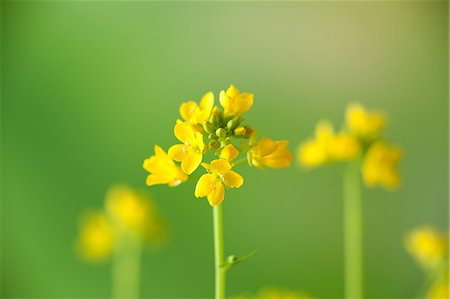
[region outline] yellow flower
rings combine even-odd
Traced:
[[[304,294],[294,291],[276,288],[270,287],[264,287],[259,291],[258,296],[259,299],[310,299],[310,297]]]
[[[180,107],[180,115],[187,121],[194,124],[201,124],[208,120],[214,105],[214,96],[212,92],[207,92],[202,98],[199,106],[195,101],[190,101],[183,103]]]
[[[106,208],[118,229],[131,231],[143,238],[153,242],[159,242],[164,236],[164,223],[158,214],[156,208],[154,207],[149,199],[130,188],[126,186],[113,186],[108,192],[106,198]]]
[[[405,242],[406,247],[410,254],[420,263],[424,266],[429,267],[435,267],[441,263],[447,261],[448,252],[447,239],[444,235],[441,234],[431,227],[427,226],[423,226],[414,230],[410,233],[408,235]]]
[[[168,152],[169,157],[173,159],[178,162],[182,162],[181,168],[185,173],[189,175],[197,169],[201,162],[203,157],[203,151],[205,147],[202,134],[197,131],[193,126],[185,122],[177,121],[174,130],[175,135],[179,141],[183,142],[183,144],[178,144],[171,147]]]
[[[275,141],[269,138],[261,138],[254,144],[250,150],[248,155],[250,164],[257,167],[261,169],[266,166],[272,168],[284,168],[289,166],[292,160],[292,154],[288,150],[288,141]]]
[[[222,90],[219,95],[219,100],[224,110],[226,116],[232,116],[239,115],[248,111],[253,105],[254,95],[250,93],[241,93],[234,85],[230,85],[230,87],[225,91]]]
[[[207,169],[209,173],[202,175],[197,183],[195,190],[195,196],[198,198],[206,196],[211,206],[215,206],[219,204],[223,201],[224,197],[224,187],[231,188],[239,188],[243,183],[243,177],[231,169],[231,165],[229,161],[221,159],[214,160],[209,164],[203,163],[202,165]]]
[[[434,283],[428,291],[426,295],[426,299],[446,299],[450,298],[449,289],[449,285],[448,278],[446,278],[438,281]]]
[[[143,168],[151,174],[147,178],[146,183],[150,186],[158,184],[167,184],[170,186],[176,186],[183,182],[187,180],[187,176],[174,162],[166,153],[162,148],[156,145],[154,149],[155,155],[145,160],[144,159]]]
[[[352,104],[347,108],[346,115],[346,122],[349,129],[352,133],[364,140],[372,140],[378,137],[384,127],[386,122],[385,117],[383,113],[378,111],[372,112],[367,112],[364,107],[358,104]]]
[[[235,159],[239,154],[239,151],[231,144],[230,144],[226,146],[221,150],[220,155],[221,159],[228,160],[226,161],[231,161]]]
[[[103,260],[111,255],[113,251],[115,239],[113,229],[106,216],[100,212],[91,212],[83,217],[80,230],[80,235],[79,235],[76,243],[78,251],[82,257],[90,261],[94,262]]]
[[[378,185],[391,189],[397,187],[400,181],[400,175],[397,169],[397,165],[401,157],[401,151],[396,147],[388,145],[383,142],[375,142],[369,149],[363,162],[362,168],[363,178],[366,184],[367,185],[372,187]]]
[[[299,147],[298,151],[299,163],[304,166],[309,167],[316,167],[332,161],[342,161],[354,159],[358,156],[361,150],[361,147],[359,143],[355,138],[348,134],[343,132],[341,133],[335,134],[332,124],[327,121],[322,121],[317,124],[315,132],[315,139],[308,140]]]

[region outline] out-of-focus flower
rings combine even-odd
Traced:
[[[372,112],[368,112],[362,105],[358,104],[352,104],[347,108],[346,115],[346,122],[347,126],[351,132],[360,138],[367,141],[373,140],[380,136],[381,132],[385,125],[386,121],[385,117],[383,113],[379,111]]]
[[[76,243],[76,247],[80,255],[87,260],[94,262],[101,261],[109,257],[113,253],[115,238],[113,228],[106,215],[101,212],[92,212],[85,215],[81,218],[80,232]]]
[[[161,147],[155,145],[154,150],[156,154],[145,160],[144,159],[143,168],[150,173],[147,178],[146,183],[150,186],[158,184],[167,184],[170,186],[176,186],[187,180],[188,176],[182,171],[166,153]]]
[[[446,299],[450,298],[449,289],[449,283],[448,278],[444,278],[434,283],[428,291],[426,295],[426,299]]]
[[[300,145],[298,152],[299,161],[300,165],[310,168],[319,166],[334,161],[344,161],[354,159],[360,154],[361,148],[360,144],[354,137],[349,134],[344,132],[335,134],[331,123],[327,121],[320,121],[316,127],[315,138],[311,139]]]
[[[197,169],[200,164],[202,160],[203,155],[203,151],[205,147],[202,134],[196,131],[193,126],[185,122],[177,121],[174,130],[175,135],[179,141],[183,142],[183,144],[178,144],[171,147],[168,152],[169,157],[174,160],[181,163],[181,168],[186,174],[190,174]]]
[[[292,160],[292,154],[288,150],[288,141],[275,141],[269,138],[261,138],[252,146],[250,150],[248,155],[248,159],[250,164],[259,168],[269,167],[272,168],[285,168],[289,166]]]
[[[427,268],[433,268],[447,261],[448,255],[448,247],[447,243],[448,241],[446,236],[438,232],[433,228],[429,226],[423,226],[414,230],[408,234],[405,243],[407,249],[412,256],[422,265]]]
[[[258,299],[310,299],[311,297],[302,293],[295,291],[277,288],[271,287],[264,287],[266,288],[262,288],[258,294]]]
[[[211,161],[211,164],[204,163],[202,164],[209,173],[202,175],[197,183],[195,190],[195,195],[197,198],[206,197],[211,206],[215,206],[221,203],[224,198],[224,187],[231,188],[239,188],[243,183],[243,177],[231,169],[231,165],[229,161],[221,159]]]
[[[234,85],[230,85],[230,87],[225,91],[222,90],[219,95],[219,100],[221,104],[224,109],[225,116],[236,116],[246,112],[253,106],[254,95],[250,93],[241,93]]]
[[[190,101],[183,103],[180,107],[180,114],[184,120],[193,124],[201,124],[208,120],[214,105],[214,94],[211,92],[207,92],[202,98],[199,105],[195,101]]]
[[[396,147],[392,146],[380,141],[372,145],[368,151],[362,165],[362,170],[364,181],[368,186],[372,187],[378,185],[380,185],[386,188],[391,189],[397,187],[400,181],[400,176],[397,165],[401,157],[401,151]]]

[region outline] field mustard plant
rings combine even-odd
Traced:
[[[92,262],[98,262],[112,258],[113,262],[112,269],[113,288],[112,293],[112,298],[138,298],[141,246],[147,244],[159,247],[166,241],[166,225],[153,204],[148,197],[124,185],[118,185],[110,188],[106,195],[105,206],[103,210],[88,213],[81,218],[80,232],[76,242],[76,249],[83,258]]]
[[[448,234],[441,233],[431,226],[421,226],[408,233],[405,239],[405,245],[406,249],[424,271],[426,276],[424,284],[424,288],[419,295],[423,296],[427,299],[445,299],[449,298],[449,282],[448,269],[449,265]]]
[[[362,209],[360,183],[360,176],[367,187],[372,187],[380,186],[389,190],[395,189],[400,183],[400,175],[397,166],[401,158],[401,152],[399,148],[388,143],[382,134],[386,124],[386,117],[382,111],[367,111],[361,104],[351,104],[347,109],[346,113],[345,126],[337,132],[329,121],[322,120],[316,125],[314,137],[300,144],[297,154],[300,166],[307,169],[311,169],[324,165],[339,162],[347,162],[347,167],[344,173],[344,226],[345,298],[363,298],[362,231]]]
[[[213,210],[215,269],[215,299],[225,299],[225,277],[228,269],[250,256],[239,257],[231,256],[225,261],[223,243],[222,204],[227,189],[238,189],[244,184],[244,178],[233,168],[246,160],[249,165],[259,168],[284,168],[290,165],[292,156],[288,149],[288,141],[276,141],[266,137],[257,140],[257,133],[252,127],[243,124],[245,118],[241,116],[253,106],[254,95],[250,93],[242,93],[232,84],[228,89],[220,91],[219,100],[222,110],[214,104],[214,94],[210,91],[202,97],[199,104],[193,101],[189,101],[181,104],[179,111],[183,120],[177,120],[174,129],[174,135],[181,143],[170,147],[167,154],[161,147],[155,145],[155,154],[144,161],[143,167],[149,174],[147,178],[147,185],[166,184],[170,186],[176,186],[186,181],[197,169],[202,169],[203,173],[197,182],[193,193],[196,198],[206,198]],[[209,162],[204,160],[210,154],[216,156]],[[245,156],[241,159],[237,159],[241,154]]]

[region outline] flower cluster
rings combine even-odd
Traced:
[[[334,162],[355,160],[361,157],[363,158],[361,169],[364,181],[367,185],[371,187],[379,185],[389,189],[395,188],[400,183],[400,176],[397,169],[397,165],[401,157],[400,149],[391,145],[383,138],[382,133],[386,122],[386,118],[382,112],[368,112],[365,108],[358,104],[352,104],[347,108],[345,128],[338,132],[335,132],[332,124],[327,121],[322,121],[317,124],[315,132],[315,138],[308,140],[299,146],[298,152],[299,162],[303,167],[311,168]]]
[[[292,157],[287,148],[288,141],[275,141],[269,138],[256,139],[256,132],[252,127],[245,125],[242,115],[252,107],[254,100],[254,95],[250,93],[242,93],[232,84],[226,91],[222,90],[219,95],[219,101],[223,110],[215,105],[213,92],[208,92],[202,97],[199,103],[189,101],[182,104],[179,110],[182,120],[177,120],[174,129],[174,135],[181,142],[170,147],[167,152],[160,147],[156,145],[154,154],[143,162],[143,167],[149,174],[146,181],[147,185],[166,184],[170,186],[176,186],[185,181],[201,166],[208,172],[203,174],[198,181],[194,193],[197,198],[206,197],[212,206],[220,204],[224,198],[225,188],[240,188],[244,181],[243,177],[232,169],[243,160],[236,160],[240,154],[245,154],[249,165],[259,167],[282,168],[290,165]],[[203,162],[208,153],[214,154],[215,158],[208,163]]]
[[[427,276],[429,276],[427,279],[431,284],[427,292],[426,297],[428,299],[434,299],[449,298],[448,267],[448,236],[429,226],[422,226],[410,232],[405,239],[405,245],[407,250],[415,259],[420,266],[424,269]]]
[[[118,243],[125,237],[135,238],[141,241],[146,241],[154,245],[158,245],[165,240],[165,223],[157,212],[151,201],[145,196],[126,186],[121,185],[112,187],[107,193],[105,203],[105,209],[86,213],[82,218],[80,224],[80,232],[76,242],[76,247],[81,256],[91,261],[100,261],[110,257]]]

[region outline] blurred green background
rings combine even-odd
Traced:
[[[110,296],[110,263],[94,265],[83,262],[75,255],[73,247],[78,217],[85,209],[102,207],[106,189],[113,183],[124,182],[150,192],[171,225],[172,239],[165,251],[144,253],[141,296],[149,298],[210,298],[213,292],[212,212],[206,200],[194,200],[192,181],[173,189],[165,186],[146,187],[142,160],[152,154],[155,143],[167,148],[176,141],[172,131],[181,101],[198,100],[207,90],[217,93],[232,83],[242,90],[255,93],[255,105],[245,118],[266,136],[289,140],[291,151],[312,134],[315,123],[325,117],[339,125],[343,123],[345,106],[352,101],[359,101],[368,107],[384,109],[390,118],[386,135],[405,152],[401,167],[404,182],[397,192],[364,189],[365,239],[365,282],[367,296],[373,298],[412,298],[424,276],[403,247],[403,234],[420,224],[430,224],[446,230],[448,221],[448,2],[232,2],[19,2],[3,2],[2,17],[2,237],[1,298],[97,298]],[[262,171],[240,166],[246,182],[241,189],[227,192],[224,208],[226,253],[242,255],[256,248],[260,250],[255,257],[229,272],[228,294],[255,292],[262,286],[271,285],[302,290],[317,298],[340,298],[343,292],[341,164],[304,173],[295,163],[290,169]]]

